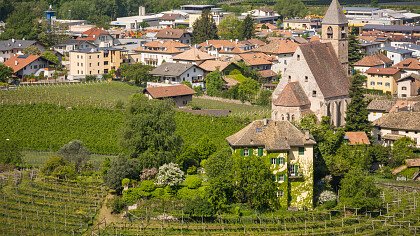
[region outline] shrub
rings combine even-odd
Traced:
[[[324,191],[320,194],[319,199],[320,200],[318,200],[320,204],[323,204],[330,201],[336,201],[336,196],[334,192],[327,190],[325,191]]]
[[[73,165],[69,163],[61,157],[52,157],[47,160],[47,161],[43,166],[41,170],[41,171],[44,175],[58,177],[56,178],[63,179],[74,179],[76,176],[76,171],[74,165]]]
[[[203,94],[203,88],[201,86],[197,86],[193,88],[196,93],[195,95],[198,96],[202,96]]]
[[[165,164],[160,167],[159,166],[159,171],[156,178],[156,184],[162,186],[176,186],[180,184],[181,184],[184,179],[184,172],[179,168],[177,164],[171,163],[167,164]]]
[[[140,185],[139,189],[146,192],[151,192],[155,190],[155,185],[153,181],[151,180],[145,180],[141,182]]]
[[[117,214],[122,212],[121,211],[126,207],[126,204],[121,197],[117,196],[115,196],[110,202],[109,206],[110,206],[112,215],[113,214]]]
[[[71,164],[67,164],[69,165],[65,165],[59,166],[56,168],[54,170],[51,175],[51,176],[56,177],[60,179],[74,179],[76,176],[76,172],[75,167]]]
[[[199,196],[199,191],[196,189],[191,189],[187,187],[182,187],[184,188],[179,189],[177,193],[177,197],[183,200],[190,200],[195,198]]]
[[[58,154],[64,158],[67,161],[74,164],[77,172],[81,172],[80,171],[83,166],[88,160],[90,156],[90,152],[88,150],[83,144],[81,141],[77,140],[73,140],[67,144],[62,147],[58,152]]]
[[[149,169],[145,168],[147,169],[143,169],[140,176],[140,179],[144,181],[145,180],[150,180],[154,178],[158,172],[159,171],[155,168],[147,168]]]
[[[148,198],[153,195],[149,192],[144,191],[139,188],[130,188],[130,189],[123,191],[122,199],[127,205],[131,205],[135,203],[142,198]]]
[[[193,217],[203,217],[201,216],[208,217],[212,217],[215,213],[210,203],[206,198],[196,197],[196,198],[189,200],[188,204],[185,205],[184,210],[185,213]]]
[[[19,148],[16,143],[9,140],[1,140],[0,143],[0,162],[1,164],[5,164],[18,165],[23,163],[22,160],[22,155]]]
[[[160,197],[164,196],[165,192],[164,188],[157,188],[151,193],[153,197]]]
[[[130,183],[130,179],[126,178],[122,179],[122,180],[121,184],[122,182],[122,186],[127,187],[128,187],[129,183]]]
[[[196,175],[191,175],[187,176],[184,182],[185,185],[190,189],[196,189],[200,187],[202,183],[202,179]]]
[[[197,167],[195,166],[190,166],[187,170],[187,174],[189,175],[193,175],[197,173]]]

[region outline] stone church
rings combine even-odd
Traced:
[[[273,93],[272,102],[272,120],[286,120],[290,121],[299,120],[304,114],[315,114],[319,120],[324,116],[329,116],[333,125],[342,127],[345,123],[345,115],[347,107],[350,101],[349,94],[350,80],[348,76],[348,22],[338,1],[339,0],[333,0],[329,7],[322,22],[322,31],[321,42],[314,42],[300,45],[297,49],[278,85]]]

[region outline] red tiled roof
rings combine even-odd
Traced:
[[[350,145],[366,144],[369,145],[370,143],[369,139],[365,132],[346,132],[345,135],[348,139]]]
[[[298,46],[298,44],[290,40],[286,40],[277,40],[273,41],[266,45],[260,47],[254,50],[255,51],[257,51],[269,54],[277,54],[294,53],[296,50]]]
[[[186,85],[181,84],[179,85],[170,86],[152,87],[147,87],[144,92],[150,94],[151,97],[155,99],[162,98],[167,98],[180,96],[191,95],[195,94],[195,91]]]
[[[416,58],[408,58],[398,63],[391,67],[396,68],[402,69],[415,70],[420,70],[420,60]]]
[[[275,102],[274,100],[274,105],[278,106],[291,107],[299,107],[306,106],[310,105],[310,102],[301,86],[300,86],[299,82],[289,82],[282,91],[279,95]]]
[[[247,64],[251,66],[261,65],[265,65],[272,64],[271,60],[273,59],[269,56],[263,53],[258,52],[256,53],[251,53],[239,54],[240,58],[244,60],[246,64]]]
[[[157,38],[160,39],[180,39],[185,33],[189,33],[186,30],[182,29],[177,29],[167,28],[159,31],[156,35]]]
[[[387,57],[383,54],[373,54],[375,55],[371,55],[363,57],[363,58],[355,63],[354,66],[361,66],[372,67],[380,65],[391,64],[392,64],[392,60]]]
[[[273,71],[271,70],[262,70],[257,72],[259,73],[261,77],[266,78],[268,78],[273,77],[278,75]]]
[[[400,70],[395,68],[372,68],[374,67],[370,68],[366,71],[366,74],[370,74],[383,75],[393,75],[397,74]]]
[[[22,69],[31,63],[41,57],[38,55],[16,55],[14,56],[13,56],[5,62],[4,61],[4,65],[8,66],[8,67],[12,68],[15,73]]]
[[[82,37],[78,37],[77,40],[81,40],[92,41],[96,40],[99,36],[104,35],[110,35],[109,32],[99,28],[95,27],[96,28],[92,28],[82,33]]]

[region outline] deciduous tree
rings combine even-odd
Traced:
[[[0,63],[0,82],[4,83],[8,83],[9,79],[12,77],[13,71],[10,67],[5,66],[5,65]]]
[[[404,164],[405,159],[413,158],[414,154],[414,148],[416,143],[411,138],[407,137],[403,137],[394,142],[392,149],[392,156],[391,163],[390,163],[392,167],[396,167],[401,165]]]
[[[90,153],[86,147],[85,147],[81,141],[77,140],[74,140],[64,145],[58,152],[58,154],[64,158],[64,160],[74,164],[77,172],[80,172],[82,167],[86,164],[89,159],[90,155]]]
[[[218,27],[218,33],[221,39],[232,40],[238,39],[242,39],[241,28],[242,30],[242,22],[234,15],[229,15],[223,19],[220,23]]]
[[[121,75],[122,76],[124,80],[130,81],[134,81],[135,83],[139,85],[143,85],[145,83],[153,80],[153,76],[148,73],[155,67],[149,65],[145,65],[140,63],[135,63],[137,64],[125,64],[121,65],[120,69]]]
[[[220,96],[221,93],[224,85],[225,84],[222,78],[222,73],[221,75],[220,71],[216,70],[216,71],[210,73],[205,77],[206,85],[206,89],[207,95],[212,96]]]
[[[302,1],[300,0],[278,0],[274,7],[275,10],[284,18],[305,17],[308,11],[306,7]]]

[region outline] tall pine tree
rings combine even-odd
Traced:
[[[210,11],[211,10],[205,10],[204,12],[203,10],[201,17],[194,22],[193,27],[193,43],[199,43],[212,39],[218,39],[217,28],[216,24]]]
[[[242,28],[241,37],[243,39],[250,39],[254,37],[255,35],[255,30],[254,21],[250,15],[249,13],[244,20],[242,24]]]
[[[346,131],[365,131],[369,136],[371,129],[371,125],[368,119],[368,112],[367,107],[368,103],[365,99],[364,93],[365,89],[364,88],[364,84],[366,81],[366,76],[361,74],[357,73],[353,75],[350,89],[349,94],[351,101],[347,108],[346,116],[345,121],[346,119],[346,125],[345,127]]]
[[[361,49],[360,43],[356,37],[356,32],[354,31],[358,29],[354,29],[350,35],[349,36],[348,41],[349,45],[348,50],[348,58],[350,66],[353,66],[353,64],[363,58],[364,54]]]

